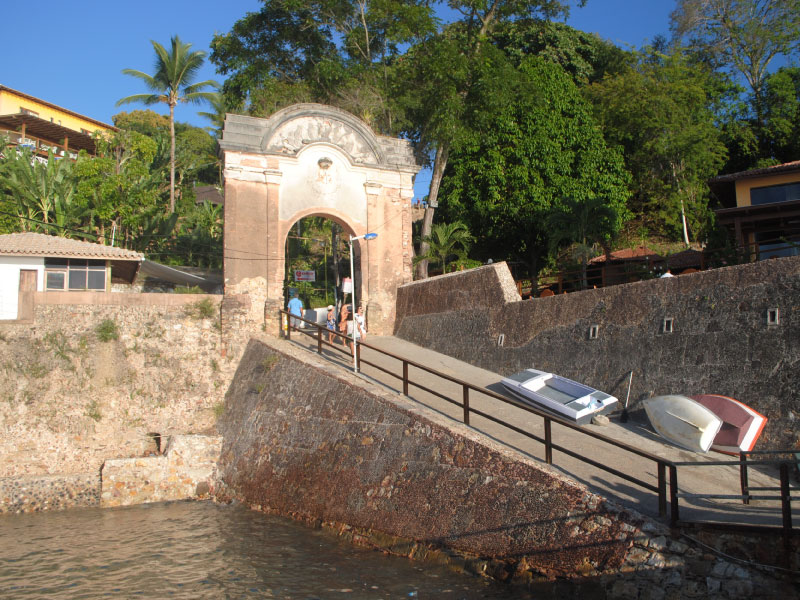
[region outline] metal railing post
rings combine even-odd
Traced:
[[[402,379],[403,383],[403,395],[408,396],[409,385],[408,372],[408,361],[403,360],[403,375]]]
[[[658,508],[660,517],[666,517],[667,494],[666,473],[666,465],[662,462],[658,462],[657,466],[658,468]]]
[[[356,363],[356,369],[359,373],[360,371],[360,362],[361,346],[354,340],[355,357]]]
[[[470,425],[469,393],[469,388],[465,383],[463,386],[463,418],[466,425]]]
[[[739,454],[740,460],[740,484],[743,504],[749,504],[750,501],[747,460],[747,454],[743,452]]]
[[[289,340],[291,339],[291,331],[293,326],[291,317],[287,315],[285,315],[287,319],[286,335],[286,339]]]
[[[783,534],[783,541],[785,556],[788,562],[790,559],[791,546],[792,526],[791,501],[790,493],[791,493],[789,482],[789,462],[782,462],[780,465],[780,485]]]
[[[679,519],[678,492],[677,467],[674,465],[669,465],[670,477],[670,502],[671,516],[670,520],[672,528],[678,525]]]
[[[322,331],[323,331],[321,327],[317,326],[317,346],[318,354],[322,354]]]
[[[544,424],[545,440],[545,459],[547,464],[552,464],[552,447],[551,424],[551,420],[545,416]]]

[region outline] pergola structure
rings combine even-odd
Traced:
[[[0,115],[0,133],[8,136],[10,142],[15,145],[30,145],[34,151],[47,155],[48,149],[57,155],[69,156],[81,150],[85,150],[92,155],[96,153],[95,142],[92,136],[63,126],[29,114],[17,113],[13,114]]]

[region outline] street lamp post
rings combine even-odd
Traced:
[[[360,236],[350,236],[349,239],[350,261],[350,270],[352,290],[351,292],[352,316],[353,358],[354,373],[358,373],[357,352],[357,333],[355,315],[355,287],[353,253],[353,241],[361,239],[368,241],[377,238],[377,233],[368,233]]]

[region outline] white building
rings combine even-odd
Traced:
[[[78,291],[111,292],[111,283],[132,283],[137,274],[144,256],[134,251],[38,233],[16,233],[0,235],[0,320],[14,320],[21,318],[20,294],[26,292],[61,292]]]

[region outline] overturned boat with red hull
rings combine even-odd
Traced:
[[[712,442],[711,449],[722,453],[735,454],[751,451],[762,432],[768,418],[750,407],[730,397],[712,394],[691,395],[692,399],[707,408],[722,420],[722,426]]]

